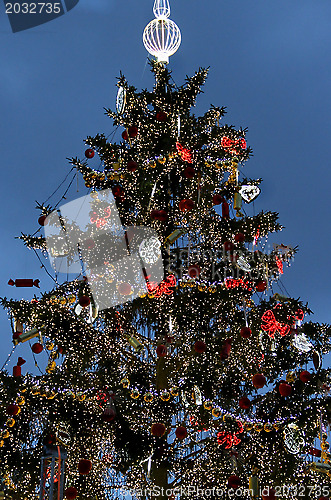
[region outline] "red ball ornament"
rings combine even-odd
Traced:
[[[135,126],[131,126],[130,128],[129,126],[128,133],[130,138],[134,138],[137,137],[138,133],[138,128]]]
[[[255,374],[252,379],[253,384],[255,388],[260,389],[264,387],[266,383],[266,379],[264,375],[262,374]]]
[[[222,196],[219,194],[214,194],[212,199],[213,201],[213,205],[219,205],[225,201],[223,196]]]
[[[251,329],[246,326],[241,328],[240,333],[241,337],[246,339],[250,337],[252,332]]]
[[[159,212],[161,211],[157,210],[153,210],[150,212],[150,216],[152,220],[158,220],[159,218]]]
[[[308,383],[311,379],[312,375],[311,373],[305,370],[301,372],[299,376],[300,380],[304,383]]]
[[[177,438],[177,439],[182,440],[186,438],[187,436],[187,430],[184,426],[180,426],[176,428],[175,434]]]
[[[238,489],[240,487],[241,483],[241,481],[239,477],[235,475],[231,475],[228,479],[228,487],[234,489]]]
[[[38,220],[39,225],[43,226],[47,224],[46,220],[47,218],[47,216],[45,215],[41,215]]]
[[[167,119],[167,115],[166,113],[162,111],[158,111],[156,114],[156,120],[161,122],[165,122]]]
[[[255,288],[256,288],[256,291],[261,292],[265,291],[267,287],[267,285],[266,281],[261,281],[263,280],[259,281],[258,281]]]
[[[187,200],[185,200],[184,206],[186,210],[192,210],[194,208],[195,204],[193,200],[189,199]]]
[[[34,354],[38,354],[42,352],[43,351],[43,347],[41,343],[37,342],[32,345],[31,349]]]
[[[276,495],[276,491],[273,488],[267,487],[262,490],[262,500],[275,500],[277,499]]]
[[[122,295],[124,296],[128,296],[132,293],[132,289],[130,284],[128,283],[120,283],[117,288],[118,292]]]
[[[78,464],[78,470],[81,475],[88,475],[92,468],[92,463],[90,460],[86,459],[81,459]]]
[[[279,385],[279,392],[282,397],[286,397],[290,395],[292,392],[292,386],[289,384],[285,382],[281,382]]]
[[[226,252],[231,251],[235,250],[234,249],[234,245],[233,243],[229,241],[225,241],[223,245],[223,247]]]
[[[66,489],[64,493],[67,500],[73,500],[77,498],[78,492],[76,488],[74,487],[70,487]]]
[[[204,341],[199,340],[195,342],[194,346],[194,350],[198,353],[200,354],[205,352],[207,347]]]
[[[160,210],[158,216],[158,220],[162,222],[165,222],[166,221],[168,217],[168,213],[164,210]]]
[[[127,170],[131,172],[135,172],[138,168],[138,164],[134,161],[133,160],[129,160],[127,164]]]
[[[125,129],[122,133],[122,136],[123,140],[128,141],[128,134],[126,130]]]
[[[112,422],[115,418],[116,414],[113,408],[108,407],[110,408],[105,408],[104,412],[103,413],[102,417],[105,422]]]
[[[84,295],[79,298],[79,304],[84,308],[90,305],[90,301],[91,302],[89,297],[85,295]]]
[[[191,278],[195,278],[199,277],[201,271],[200,267],[196,264],[194,265],[190,265],[188,268],[188,274],[190,277]]]
[[[245,396],[244,396],[239,399],[239,407],[242,409],[247,410],[249,409],[251,405],[251,401]]]
[[[7,406],[6,411],[7,415],[12,416],[16,416],[19,412],[19,406],[15,404],[11,404]]]
[[[318,500],[330,500],[330,498],[328,497],[322,496],[321,498],[320,496]]]
[[[93,149],[90,148],[86,150],[85,153],[86,158],[90,159],[94,157],[95,153]]]
[[[166,428],[164,424],[162,423],[153,423],[151,427],[151,432],[153,436],[157,437],[161,437],[165,434],[166,430]]]
[[[245,240],[245,235],[242,233],[237,233],[235,236],[235,241],[241,243],[243,243]]]
[[[159,344],[156,349],[156,353],[158,357],[165,357],[167,354],[167,347],[163,344]]]
[[[189,166],[185,168],[184,172],[184,176],[189,179],[192,179],[195,175],[195,169],[193,167]]]

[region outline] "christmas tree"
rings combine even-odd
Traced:
[[[23,243],[44,258],[48,251],[55,283],[54,288],[29,300],[2,299],[2,304],[9,312],[17,355],[22,342],[30,341],[33,356],[48,356],[46,373],[21,375],[25,359],[19,357],[12,373],[1,371],[1,415],[0,466],[3,498],[109,499],[126,497],[121,488],[129,489],[133,498],[218,498],[328,498],[331,473],[327,428],[331,420],[330,369],[323,367],[323,355],[330,351],[331,327],[310,322],[308,304],[275,291],[275,286],[297,250],[281,243],[268,250],[265,245],[268,234],[281,231],[277,212],[253,213],[254,199],[259,195],[261,179],[247,178],[242,169],[252,153],[246,142],[247,131],[223,124],[226,108],[213,106],[201,117],[191,112],[209,71],[202,68],[177,88],[163,59],[150,62],[155,79],[154,89],[139,92],[120,75],[116,111],[105,110],[123,137],[117,144],[102,134],[86,138],[85,159],[71,158],[73,177],[82,174],[88,194],[61,208],[39,204],[39,223],[47,235],[21,235]],[[38,280],[15,280],[8,283],[17,286],[39,286]],[[65,270],[69,274],[61,282],[59,272]],[[157,23],[171,22],[158,18]]]

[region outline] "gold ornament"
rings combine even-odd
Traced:
[[[51,400],[55,398],[56,396],[56,392],[54,391],[47,391],[46,395],[47,399]]]
[[[0,447],[1,449],[4,445],[4,440],[0,440]]]
[[[150,392],[149,392],[145,394],[144,398],[145,402],[149,403],[153,401],[154,397],[152,393]]]
[[[239,192],[236,192],[234,196],[234,205],[233,207],[235,211],[236,209],[236,217],[243,217],[243,215],[241,211],[240,211],[242,207],[242,197]]]
[[[156,162],[151,162],[149,165],[150,167],[154,169],[155,167],[156,169]]]
[[[205,400],[203,404],[204,408],[208,411],[212,410],[212,402],[209,400]]]
[[[282,422],[275,422],[273,425],[274,429],[277,431],[280,429],[282,424],[280,423]]]
[[[38,386],[33,386],[31,389],[31,394],[34,396],[38,395],[39,393],[40,395],[40,387]]]
[[[261,422],[257,422],[259,423],[255,423],[254,426],[254,430],[258,432],[261,432],[264,428],[264,424]]]
[[[289,371],[286,375],[286,382],[289,383],[293,383],[296,379],[297,378],[296,373],[295,371]]]
[[[130,383],[129,379],[127,378],[123,378],[121,381],[121,383],[123,387],[124,389],[125,387],[125,389],[129,387]]]
[[[220,409],[215,407],[215,408],[212,409],[212,415],[217,418],[221,415],[221,411]]]
[[[67,296],[67,300],[70,304],[74,304],[76,301],[76,296],[74,294],[70,294]]]
[[[211,285],[208,287],[208,291],[211,293],[215,293],[217,292],[217,288],[216,285]]]
[[[60,297],[58,300],[58,301],[60,304],[61,305],[66,305],[67,301],[66,297],[62,296],[64,297]]]
[[[166,160],[166,157],[160,157],[162,158],[158,158],[158,162],[161,164],[165,164]]]
[[[54,361],[49,361],[48,365],[47,366],[45,371],[47,371],[45,372],[49,374],[51,373],[55,370],[56,366],[56,362]],[[46,394],[41,394],[44,395]]]
[[[273,426],[272,424],[267,422],[267,423],[264,424],[264,431],[267,432],[271,432],[273,430]]]
[[[79,392],[78,394],[77,392],[77,397],[78,401],[82,402],[85,401],[86,397],[86,394],[85,394],[81,392]]]
[[[15,419],[11,417],[7,419],[6,424],[7,426],[11,428],[12,427],[15,425]]]
[[[2,438],[4,439],[8,439],[10,435],[9,430],[4,430],[1,435]]]
[[[176,386],[175,386],[171,388],[170,391],[170,392],[173,397],[177,397],[179,394],[179,388]]]
[[[198,285],[198,290],[202,292],[206,291],[207,290],[207,286],[205,284],[202,284]]]
[[[169,401],[171,396],[170,392],[168,391],[163,391],[165,392],[161,393],[160,397],[162,401]]]
[[[130,395],[132,399],[138,399],[140,395],[140,393],[137,389],[133,389]]]
[[[16,399],[16,403],[20,406],[24,405],[25,403],[25,397],[23,396],[18,396]]]
[[[253,423],[249,422],[245,422],[244,425],[244,427],[245,431],[249,431],[248,432],[252,430],[254,426]]]
[[[50,351],[52,351],[54,349],[55,345],[53,342],[50,341],[46,343],[46,349]]]

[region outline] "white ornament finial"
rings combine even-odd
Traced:
[[[170,15],[170,9],[169,0],[155,0],[153,10],[156,19],[150,22],[146,27],[143,34],[143,42],[145,47],[150,54],[156,57],[158,62],[169,63],[169,56],[173,55],[179,48],[181,41],[181,34],[180,30],[176,24],[168,18]]]
[[[170,9],[169,0],[155,0],[154,4],[153,11],[154,14],[157,19],[164,18],[168,18],[170,15]]]

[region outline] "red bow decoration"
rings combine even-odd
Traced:
[[[238,432],[232,433],[230,433],[226,431],[222,431],[217,433],[217,441],[219,445],[225,445],[225,449],[229,449],[241,443],[241,439],[239,439],[238,435],[244,431],[242,423],[238,421],[237,424],[239,428]]]
[[[190,150],[185,148],[178,142],[176,144],[176,148],[182,160],[187,162],[189,163],[193,163],[192,158],[192,154]]]
[[[176,286],[176,277],[173,275],[169,275],[158,285],[154,282],[148,282],[147,280],[147,288],[149,292],[149,293],[153,293],[154,297],[160,297],[162,294],[169,295],[173,294],[173,290],[170,290],[170,287],[172,287]]]
[[[283,337],[289,334],[291,329],[289,325],[284,324],[277,321],[274,314],[271,310],[267,310],[263,315],[261,319],[262,320],[261,329],[266,332],[267,332],[270,338],[273,339],[275,335],[276,332],[278,331],[281,336]]]
[[[236,154],[235,153],[240,149],[245,149],[247,148],[247,144],[245,139],[244,138],[240,138],[236,140],[231,139],[228,137],[224,136],[221,140],[221,144],[222,148],[226,149],[230,149],[230,153]]]
[[[114,400],[115,396],[114,393],[109,393],[108,391],[102,392],[104,391],[99,391],[96,397],[98,404],[102,409],[103,404],[107,403],[110,399]]]
[[[227,278],[225,282],[225,285],[227,289],[241,288],[246,289],[249,291],[252,291],[252,288],[249,282],[242,279]]]
[[[95,222],[97,229],[104,227],[107,223],[107,219],[110,217],[111,213],[111,208],[109,205],[108,207],[104,209],[105,216],[104,217],[100,217],[96,212],[93,212],[90,218],[90,221],[93,225]]]

